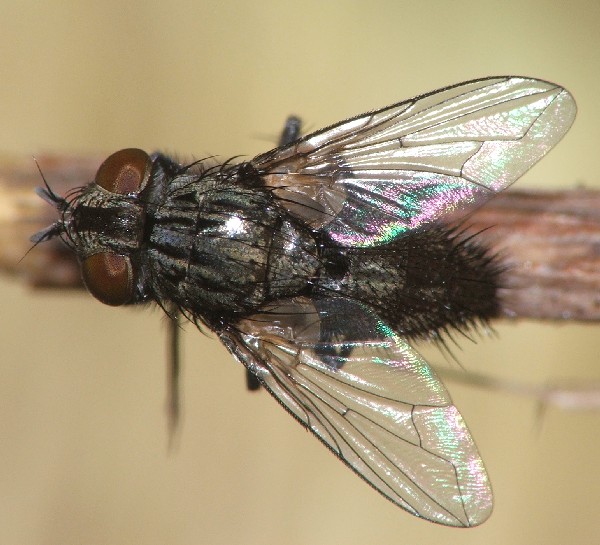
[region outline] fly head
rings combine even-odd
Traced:
[[[70,199],[64,199],[56,195],[48,188],[39,191],[43,198],[55,206],[59,213],[59,220],[32,237],[33,242],[38,243],[59,236],[75,251],[80,262],[84,282],[91,294],[105,304],[116,306],[139,302],[144,299],[144,288],[140,273],[140,252],[143,242],[145,223],[145,206],[142,194],[151,176],[153,160],[147,153],[139,149],[130,148],[121,150],[109,156],[99,168],[93,182],[83,188]]]

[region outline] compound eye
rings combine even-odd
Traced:
[[[130,259],[128,257],[108,252],[91,255],[84,260],[82,266],[82,274],[85,285],[92,295],[105,304],[113,306],[119,306],[131,302],[134,294],[133,279],[133,270]]]
[[[133,193],[137,193],[144,187],[150,174],[151,166],[152,162],[147,153],[140,149],[134,148],[127,148],[119,151],[111,155],[102,163],[97,172],[95,178],[95,183],[110,192],[125,195]]]

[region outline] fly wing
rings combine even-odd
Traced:
[[[284,148],[278,148],[255,158],[252,163],[286,208],[313,228],[325,230],[333,240],[344,246],[368,246],[387,243],[405,232],[439,220],[446,214],[456,215],[479,205],[514,182],[549,151],[569,129],[577,112],[574,99],[565,89],[545,81],[519,77],[498,77],[470,81],[440,90],[348,120],[306,136]]]
[[[388,499],[413,514],[438,523],[454,526],[475,526],[487,519],[492,510],[492,494],[483,464],[466,426],[444,387],[427,363],[368,307],[344,298],[312,299],[302,297],[276,302],[220,334],[222,341],[284,407],[352,469]]]

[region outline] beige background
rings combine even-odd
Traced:
[[[185,343],[185,420],[178,450],[168,455],[164,415],[164,335],[160,312],[104,308],[85,294],[31,293],[14,279],[0,278],[0,341],[3,349],[0,365],[0,544],[17,544],[332,544],[409,543],[428,544],[533,544],[594,543],[600,533],[600,416],[597,412],[548,410],[540,419],[534,400],[448,383],[477,441],[493,481],[497,506],[491,519],[480,528],[463,531],[435,526],[407,515],[368,488],[287,416],[265,393],[249,394],[244,389],[243,373],[218,343],[188,327]],[[4,1],[0,3],[0,150],[25,154],[43,151],[110,152],[127,145],[190,154],[252,155],[269,148],[288,112],[302,115],[310,129],[435,88],[479,76],[513,74],[542,77],[568,86],[579,102],[578,120],[565,141],[524,178],[521,187],[599,187],[600,101],[600,4],[596,1],[429,2],[425,1],[315,2],[127,1]],[[527,383],[568,380],[587,382],[600,379],[600,326],[505,322],[476,345],[465,341],[458,357],[466,369]],[[443,356],[433,349],[429,359],[444,364]]]

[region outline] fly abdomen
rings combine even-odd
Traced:
[[[399,333],[409,338],[423,338],[436,337],[452,328],[463,330],[496,316],[498,311],[496,292],[498,286],[500,270],[493,257],[471,240],[448,228],[437,227],[407,235],[388,245],[365,248],[348,248],[340,250],[349,269],[342,279],[327,276],[320,278],[318,285],[320,290],[330,296],[334,292],[372,306],[386,319],[392,323]]]
[[[304,230],[299,229],[290,218],[282,217],[277,223],[277,227],[274,232],[268,255],[268,265],[266,279],[267,283],[265,293],[268,300],[281,299],[299,294],[313,282],[321,263],[321,259],[317,254],[317,248],[314,238]]]

